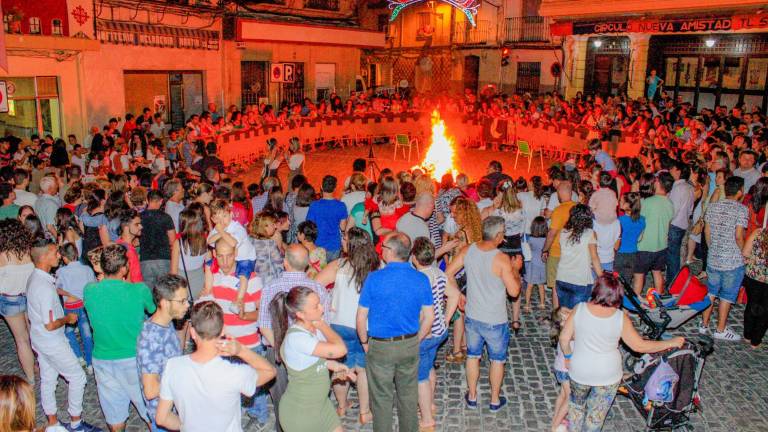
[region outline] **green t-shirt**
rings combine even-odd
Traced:
[[[659,195],[654,195],[650,197],[643,199],[641,203],[641,216],[645,217],[646,226],[638,243],[638,251],[651,252],[657,252],[667,248],[668,235],[669,227],[674,215],[674,205],[668,197]]]
[[[93,357],[102,360],[115,360],[131,358],[136,356],[137,340],[142,328],[145,317],[145,312],[152,314],[156,308],[153,302],[151,292],[145,283],[131,283],[120,280],[110,279],[105,279],[100,282],[87,284],[84,290],[84,303],[93,331],[94,346]]]
[[[14,203],[9,205],[0,207],[0,220],[11,219],[17,218],[19,211],[20,207]]]

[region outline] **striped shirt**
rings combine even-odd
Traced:
[[[258,321],[242,320],[239,315],[232,312],[231,307],[237,298],[239,279],[235,274],[226,275],[219,271],[213,274],[212,294],[215,302],[224,310],[224,333],[233,337],[244,346],[251,348],[260,345],[260,336],[258,330]],[[257,310],[262,296],[262,282],[258,276],[250,279],[244,299],[244,312],[252,312]]]
[[[447,281],[447,277],[444,272],[433,266],[419,270],[429,278],[433,300],[434,319],[432,324],[430,337],[438,337],[444,334],[447,330],[445,316],[445,290]]]

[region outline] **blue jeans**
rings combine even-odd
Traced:
[[[268,392],[265,387],[259,387],[253,397],[251,405],[246,411],[249,416],[256,418],[258,422],[263,424],[267,422],[269,415],[267,400]],[[262,345],[252,348],[252,351],[262,356],[266,355],[266,348]]]
[[[577,285],[557,280],[556,283],[556,289],[560,306],[570,309],[574,308],[576,304],[583,302],[588,301],[592,293],[593,285]]]
[[[426,338],[420,342],[419,351],[419,357],[418,378],[419,382],[428,381],[430,373],[434,365],[439,347],[444,343],[449,333],[446,331],[441,335],[436,337],[432,336]]]
[[[356,329],[336,324],[331,324],[332,329],[337,332],[344,342],[348,350],[343,362],[347,367],[352,368],[356,367],[365,368],[366,364],[365,357],[365,352],[359,339]]]
[[[93,359],[94,372],[97,384],[97,390],[99,401],[107,423],[113,425],[124,423],[128,419],[131,402],[141,418],[148,421],[148,417],[140,386],[136,357],[126,359],[112,360],[105,360]]]
[[[65,334],[76,357],[85,359],[87,365],[90,366],[92,363],[93,339],[91,326],[85,310],[83,307],[74,309],[66,309],[64,313],[73,313],[77,315],[78,319],[76,325],[67,325],[65,328]],[[75,326],[79,331],[83,346],[82,350],[75,334]]]
[[[680,269],[680,261],[681,263],[680,255],[682,244],[682,242],[686,232],[687,231],[674,225],[670,225],[668,235],[667,261],[666,270],[666,278],[665,280],[667,285],[671,284]]]

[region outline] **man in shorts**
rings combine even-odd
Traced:
[[[500,395],[501,385],[508,353],[509,335],[507,296],[515,297],[519,295],[521,285],[520,272],[523,262],[520,256],[510,257],[497,249],[504,239],[505,223],[503,217],[491,216],[482,221],[483,234],[482,241],[464,247],[446,269],[447,278],[455,278],[456,274],[463,266],[467,275],[466,329],[467,351],[466,367],[468,390],[465,396],[465,403],[469,409],[477,409],[477,386],[479,378],[479,366],[484,346],[487,347],[490,364],[489,378],[491,390],[489,410],[494,413],[500,410],[507,402],[506,398]]]
[[[546,278],[547,286],[552,290],[553,296],[552,304],[554,309],[559,308],[559,302],[556,289],[557,271],[561,254],[559,238],[560,232],[564,227],[570,216],[570,211],[577,203],[572,200],[572,184],[567,181],[561,181],[557,186],[557,196],[560,204],[551,212],[550,225],[542,252],[542,259],[546,264]]]
[[[748,219],[748,208],[741,203],[744,181],[743,177],[731,176],[724,182],[726,199],[710,204],[705,215],[705,227],[704,232],[706,241],[709,246],[707,261],[707,284],[712,303],[704,312],[702,325],[699,330],[703,334],[709,334],[709,326],[715,298],[719,298],[717,328],[713,335],[715,339],[730,341],[740,341],[740,336],[725,326],[732,303],[736,303],[744,273],[744,259],[741,251],[745,242]]]

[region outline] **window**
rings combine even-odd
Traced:
[[[768,58],[751,58],[749,59],[746,83],[746,90],[761,90],[766,88],[766,79],[768,76]]]
[[[63,30],[62,21],[59,19],[53,19],[52,22],[52,29],[51,34],[56,36],[60,36],[63,35]]]
[[[722,88],[733,89],[739,89],[741,85],[741,78],[744,59],[739,57],[726,57],[723,70],[722,83]]]
[[[41,29],[40,18],[36,17],[31,17],[29,20],[29,33],[32,34],[39,34],[41,33]]]
[[[3,16],[3,25],[4,31],[5,33],[9,33],[10,27],[9,28],[10,15],[7,14]]]
[[[389,21],[390,15],[388,14],[379,14],[377,17],[377,27],[378,31],[386,31],[388,24],[389,26],[390,19]]]
[[[41,77],[9,77],[5,78],[7,82],[12,83],[15,89],[14,94],[8,98],[9,112],[0,114],[0,134],[11,133],[19,137],[28,138],[33,134],[42,136],[49,134],[56,137],[61,136],[62,129],[61,118],[61,109],[59,99],[58,79],[54,76],[43,76]]]

